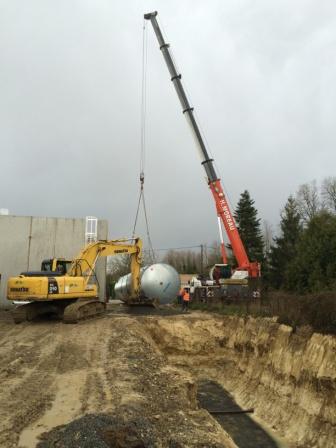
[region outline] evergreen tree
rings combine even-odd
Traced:
[[[315,292],[327,290],[335,290],[336,284],[336,216],[326,211],[322,211],[313,217],[304,230],[297,246],[296,256],[288,263],[285,281],[285,288],[300,292]]]
[[[264,258],[263,249],[264,246],[261,228],[260,219],[256,217],[258,213],[254,205],[254,201],[250,196],[249,192],[246,189],[241,195],[235,211],[234,216],[240,235],[248,255],[250,261],[257,261],[262,262]]]
[[[269,280],[271,285],[276,288],[280,288],[283,287],[286,281],[287,270],[290,262],[296,257],[297,251],[297,246],[302,229],[300,215],[297,202],[292,196],[290,196],[281,214],[281,220],[280,225],[281,233],[279,237],[274,238],[274,245],[272,245],[269,258]]]

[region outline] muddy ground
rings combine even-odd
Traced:
[[[266,422],[282,439],[283,446],[316,446],[331,447],[335,428],[332,397],[329,393],[335,384],[325,376],[335,372],[327,353],[333,353],[334,347],[328,339],[311,341],[311,334],[300,339],[288,330],[270,320],[244,320],[237,318],[225,318],[197,312],[186,315],[170,313],[154,315],[128,314],[122,309],[99,318],[69,326],[51,319],[17,325],[12,323],[9,313],[0,313],[0,422],[0,447],[42,448],[61,447],[124,447],[135,448],[234,447],[239,439],[239,447],[252,446],[250,428],[245,436],[251,440],[244,444],[242,420],[229,419],[234,430],[230,436],[225,428],[225,418],[212,415],[204,408],[196,387],[206,381],[218,381],[219,386],[227,387],[242,407],[254,407],[256,418],[262,425]],[[291,353],[296,361],[307,349],[309,358],[318,357],[319,346],[323,347],[326,366],[322,372],[325,386],[329,388],[325,397],[321,395],[321,384],[316,383],[312,369],[308,371],[307,360],[305,373],[295,385],[294,374],[290,369]],[[313,389],[308,391],[311,402],[300,402],[304,388],[309,388],[311,383]],[[298,434],[292,420],[297,415]],[[273,438],[269,446],[277,446]],[[316,362],[323,364],[321,356]],[[291,406],[294,399],[297,407]]]
[[[60,446],[88,447],[111,446],[214,447],[235,446],[214,418],[197,406],[195,382],[191,376],[169,365],[164,355],[159,351],[149,335],[141,317],[130,317],[126,315],[112,315],[74,325],[66,325],[60,322],[44,321],[14,325],[8,313],[2,313],[0,325],[0,354],[1,358],[0,377],[1,386],[0,405],[0,447],[11,447]],[[60,435],[44,434],[57,426],[67,424],[83,416],[92,415],[78,424],[62,443]],[[93,433],[103,427],[102,438],[106,441],[98,442]],[[83,441],[80,433],[86,432]],[[119,445],[112,441],[117,437]]]

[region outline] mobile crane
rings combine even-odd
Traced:
[[[258,262],[250,262],[229,207],[220,179],[216,173],[213,161],[209,156],[208,152],[194,114],[194,109],[190,104],[181,81],[182,75],[178,73],[171,55],[169,48],[169,44],[165,42],[161,30],[157,21],[157,11],[144,14],[144,19],[150,21],[152,25],[159,44],[159,46],[169,71],[174,86],[181,104],[183,113],[186,117],[198,146],[202,164],[206,173],[208,184],[214,199],[217,212],[221,243],[222,256],[224,264],[227,264],[227,260],[220,222],[222,222],[228,236],[233,252],[238,264],[237,271],[245,271],[249,278],[256,278],[260,276],[260,266]]]
[[[128,300],[130,304],[141,303],[140,294],[140,268],[142,252],[142,241],[136,237],[131,245],[126,239],[105,241],[101,240],[88,245],[80,251],[77,257],[73,259],[67,273],[60,271],[44,270],[36,272],[25,272],[16,277],[9,278],[7,285],[7,299],[19,305],[12,312],[15,323],[32,320],[39,315],[49,313],[55,313],[63,318],[64,323],[74,323],[78,321],[104,312],[106,304],[98,300],[98,288],[96,283],[91,281],[95,275],[94,270],[98,258],[123,254],[131,255],[131,279],[130,292]]]

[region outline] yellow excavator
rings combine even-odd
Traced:
[[[140,270],[142,251],[142,242],[138,237],[131,241],[127,239],[105,241],[101,240],[88,245],[71,262],[69,268],[65,263],[61,264],[54,261],[50,266],[50,271],[45,270],[30,272],[25,272],[16,277],[9,278],[7,286],[7,298],[18,306],[11,312],[15,323],[32,320],[40,314],[56,313],[66,323],[75,323],[83,319],[103,313],[106,307],[106,303],[99,301],[97,283],[95,279],[95,266],[98,258],[123,254],[129,254],[131,259],[131,276],[130,301],[135,303],[139,300],[140,290]],[[57,270],[57,266],[64,267]]]

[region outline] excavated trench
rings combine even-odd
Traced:
[[[203,379],[197,383],[197,397],[199,405],[210,413],[215,418],[236,444],[240,448],[272,448],[280,447],[280,445],[275,439],[274,435],[267,431],[247,414],[253,412],[253,408],[245,410],[238,406],[231,395],[219,384],[213,381]]]
[[[126,312],[122,307],[96,319],[88,320],[76,325],[66,325],[55,320],[15,325],[7,315],[0,315],[0,377],[2,388],[0,395],[0,447],[13,448],[85,447],[152,448],[216,448],[322,447],[334,447],[336,438],[336,369],[335,365],[336,337],[310,333],[306,327],[294,332],[292,328],[277,323],[275,319],[243,318],[195,312],[184,315],[164,311],[146,315]],[[239,412],[253,408],[254,414]]]
[[[217,316],[200,313],[194,313],[190,315],[160,318],[150,317],[143,318],[143,322],[158,348],[167,358],[169,364],[194,378],[198,386],[198,401],[201,406],[208,409],[219,407],[223,410],[254,408],[253,420],[249,414],[215,415],[215,417],[239,447],[266,447],[281,446],[320,447],[326,448],[335,446],[336,434],[336,367],[335,363],[336,347],[336,338],[332,336],[313,334],[306,327],[294,332],[292,328],[277,323],[276,319],[256,318],[241,318],[233,316]],[[263,431],[263,427],[269,428],[279,438],[277,444],[267,430]]]

